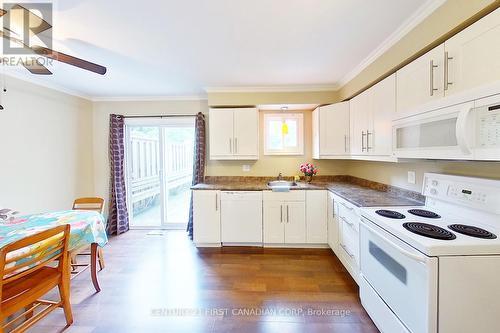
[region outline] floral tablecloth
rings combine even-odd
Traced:
[[[71,226],[69,249],[71,250],[95,243],[102,247],[107,243],[108,239],[105,230],[105,223],[103,215],[94,211],[72,210],[39,214],[17,216],[6,221],[0,223],[0,248],[22,238],[59,225],[70,224]]]

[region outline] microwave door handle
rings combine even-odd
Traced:
[[[367,224],[372,222],[365,221],[364,222],[365,218],[362,218],[363,222],[362,224],[366,229],[380,238],[385,242],[389,244],[393,247],[397,249],[400,253],[410,258],[423,264],[426,264],[427,262],[426,258],[424,258],[418,255],[414,254],[399,246],[393,242],[389,240],[383,235],[368,225]]]
[[[467,121],[470,114],[473,108],[469,106],[461,111],[460,112],[457,119],[456,128],[456,136],[458,145],[463,153],[469,155],[471,154],[471,151],[467,141]]]

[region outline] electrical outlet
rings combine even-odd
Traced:
[[[246,165],[246,164],[242,166],[242,171],[245,172],[250,172],[251,168],[251,167],[250,165]]]
[[[407,174],[408,182],[408,183],[412,184],[416,184],[416,175],[415,171],[408,171],[408,176]]]

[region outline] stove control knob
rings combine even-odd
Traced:
[[[433,195],[437,195],[438,191],[437,190],[433,188],[433,189],[430,190],[430,193]]]

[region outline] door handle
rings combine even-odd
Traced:
[[[231,155],[232,153],[232,141],[230,137],[229,139],[229,148]]]
[[[342,206],[343,206],[347,209],[351,210],[351,211],[355,209],[352,207],[347,206],[345,203],[341,202],[340,202]]]
[[[351,222],[346,219],[345,217],[341,216],[339,217],[350,227],[354,229],[354,223]]]
[[[448,51],[446,51],[444,55],[444,89],[445,91],[448,90],[448,86],[453,84],[453,82],[450,82],[449,79],[449,60],[452,60],[453,58],[454,57],[450,57]]]
[[[344,135],[344,151],[347,152],[347,135]]]
[[[431,60],[430,63],[430,96],[433,96],[435,91],[439,90],[436,88],[434,88],[434,68],[437,68],[438,66],[439,65],[434,65],[434,60]]]
[[[366,151],[365,150],[364,139],[366,135],[366,134],[363,130],[362,133],[362,141],[361,139],[362,143],[361,141],[362,145],[362,152]]]
[[[335,202],[336,201],[332,200],[332,217],[335,217]]]
[[[374,146],[370,147],[369,142],[369,137],[371,134],[373,138],[373,132],[369,132],[367,129],[366,136],[366,148],[367,152],[371,149],[373,149],[373,147]],[[373,140],[372,141],[373,143]]]
[[[354,259],[355,255],[354,257],[354,254],[350,253],[350,252],[344,244],[340,243],[339,244],[341,247],[351,259]]]
[[[283,205],[280,205],[280,223],[283,223]]]
[[[216,191],[215,196],[215,210],[218,211],[218,194]]]
[[[238,153],[238,142],[236,136],[234,139],[234,147],[235,153]]]
[[[289,207],[287,204],[287,223],[289,223]]]
[[[468,106],[466,108],[459,113],[456,124],[456,136],[457,142],[460,148],[463,153],[468,155],[472,153],[468,145],[466,136],[467,132],[467,119],[469,115],[472,110],[472,107]]]

